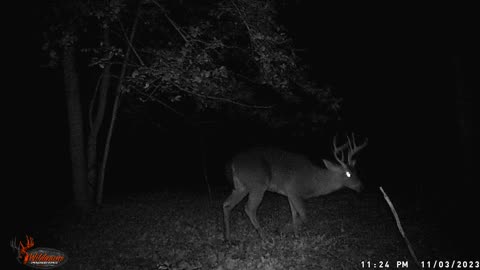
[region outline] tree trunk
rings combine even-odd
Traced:
[[[116,89],[111,118],[110,124],[108,128],[104,151],[102,160],[100,166],[98,177],[98,182],[96,192],[96,204],[101,205],[103,200],[104,184],[106,168],[110,148],[111,140],[117,117],[118,109],[120,105],[122,93],[122,85],[127,69],[128,63],[131,53],[133,49],[133,40],[135,36],[136,31],[139,19],[140,9],[141,6],[140,1],[137,11],[136,15],[131,31],[130,35],[126,41],[127,43],[127,48],[124,60],[121,69]]]
[[[115,97],[114,103],[112,111],[112,118],[109,126],[105,145],[104,152],[99,173],[96,198],[96,204],[101,205],[103,201],[103,191],[105,175],[106,168],[106,164],[108,160],[108,156],[110,148],[111,139],[114,127],[116,122],[118,110],[120,102],[121,93],[117,93]]]
[[[200,133],[200,143],[202,170],[204,179],[207,189],[209,196],[210,202],[214,201],[213,200],[211,188],[209,182],[208,176],[207,159],[207,150],[208,148],[206,146],[204,135],[201,131]]]
[[[89,210],[92,205],[92,199],[88,191],[87,172],[84,143],[84,132],[79,81],[78,77],[78,73],[75,66],[75,49],[73,44],[65,44],[63,50],[63,59],[64,77],[66,100],[68,121],[70,136],[70,151],[72,167],[72,178],[73,200],[74,206],[83,213]]]
[[[87,146],[88,178],[89,188],[91,188],[93,193],[93,187],[98,186],[98,165],[97,161],[98,153],[97,149],[98,135],[104,119],[107,101],[107,96],[111,81],[111,64],[109,60],[105,65],[102,76],[100,86],[98,90],[98,95],[94,95],[89,110],[89,121],[90,125]],[[107,48],[110,46],[109,27],[104,30],[104,43]]]

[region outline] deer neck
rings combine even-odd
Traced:
[[[315,192],[314,196],[326,195],[327,194],[331,193],[340,189],[344,186],[343,185],[338,179],[338,174],[327,169],[320,168],[316,168],[315,179]]]

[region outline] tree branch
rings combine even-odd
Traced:
[[[122,31],[122,33],[125,39],[126,40],[129,47],[133,52],[142,66],[146,66],[145,65],[141,58],[134,47],[131,42],[127,36],[127,35],[123,26],[123,25],[119,19],[118,22]]]
[[[189,43],[189,41],[188,39],[181,30],[175,23],[167,14],[164,9],[157,1],[153,0],[152,2],[159,7],[166,18],[175,29],[180,35],[186,43]]]
[[[252,38],[252,32],[248,24],[245,19],[245,17],[240,10],[233,0],[230,1],[234,7],[237,11],[245,26],[246,27],[250,37]]]
[[[157,98],[151,95],[147,95],[141,92],[138,93],[148,99],[144,100],[141,99],[141,101],[145,101],[149,99],[155,102],[157,102],[171,111],[176,114],[180,116],[185,118],[185,115],[175,109],[169,105]]]
[[[92,129],[93,123],[93,115],[94,105],[97,98],[99,89],[100,81],[101,81],[103,77],[103,72],[98,79],[96,85],[95,90],[91,99],[89,103],[88,118],[89,129]]]
[[[174,83],[173,85],[174,85],[180,90],[187,93],[206,99],[208,99],[220,101],[234,104],[240,106],[249,108],[264,109],[269,109],[273,107],[274,106],[262,106],[246,104],[229,99],[228,98],[218,97],[208,95],[200,94],[190,90],[188,90],[184,88],[179,85]]]

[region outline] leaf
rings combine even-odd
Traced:
[[[134,70],[132,73],[131,77],[134,78],[136,78],[139,74],[138,70]]]
[[[192,81],[196,83],[201,83],[202,81],[201,77],[197,76],[195,76]]]

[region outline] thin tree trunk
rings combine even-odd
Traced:
[[[200,134],[200,140],[201,154],[202,166],[203,174],[205,182],[209,195],[210,202],[212,202],[213,198],[212,197],[212,193],[208,178],[207,158],[207,148],[205,144],[205,139],[203,135],[204,134]]]
[[[90,119],[90,131],[88,136],[87,151],[88,173],[88,182],[93,193],[93,186],[98,184],[98,170],[97,158],[98,154],[97,149],[98,135],[104,119],[106,107],[108,90],[109,90],[111,81],[111,65],[108,60],[104,68],[98,94],[93,96],[89,115]],[[104,29],[104,45],[108,48],[110,44],[109,29],[108,27]],[[93,114],[95,107],[96,104],[96,112]]]
[[[99,173],[97,191],[96,201],[97,205],[101,205],[103,200],[103,191],[105,175],[106,168],[106,164],[108,160],[108,156],[110,148],[111,139],[114,127],[116,122],[118,110],[120,102],[120,93],[117,93],[115,97],[114,103],[112,111],[112,118],[109,127],[106,140],[103,158],[102,161]]]
[[[82,112],[78,73],[76,69],[75,49],[73,44],[65,44],[63,50],[63,58],[64,78],[66,98],[67,112],[70,135],[70,151],[72,167],[72,178],[73,200],[74,206],[83,213],[89,210],[92,202],[87,186],[87,172],[84,143],[84,132]]]
[[[96,200],[97,205],[101,205],[103,200],[103,194],[106,165],[107,164],[110,147],[113,130],[116,122],[117,116],[122,94],[122,84],[126,71],[128,62],[133,48],[132,47],[133,41],[138,23],[140,10],[140,4],[132,28],[130,35],[127,41],[127,49],[121,70],[115,94],[115,98],[113,106],[111,120],[108,131],[105,145],[103,157],[99,173],[97,189]]]

